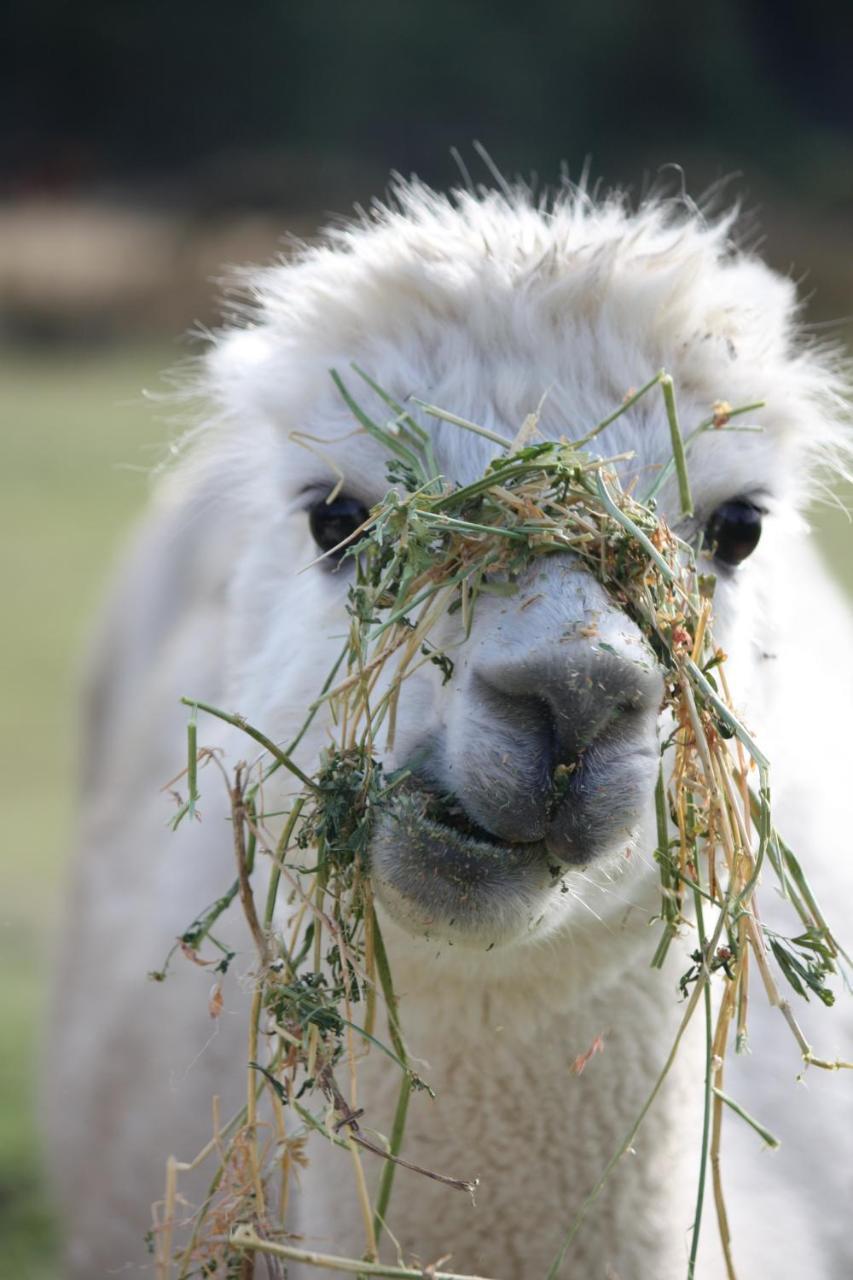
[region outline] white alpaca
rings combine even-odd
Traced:
[[[738,704],[772,761],[776,816],[842,936],[853,911],[850,812],[851,617],[799,518],[815,464],[843,446],[838,376],[830,358],[800,341],[793,286],[729,244],[729,226],[662,203],[630,211],[573,194],[545,210],[521,195],[444,198],[406,187],[395,205],[250,278],[254,304],[246,327],[225,332],[209,351],[202,382],[215,414],[161,494],[119,577],[93,663],[80,846],[49,1069],[53,1163],[67,1226],[68,1276],[91,1280],[143,1261],[148,1204],[161,1194],[165,1156],[190,1159],[210,1136],[210,1095],[223,1095],[223,1116],[242,1099],[246,984],[228,977],[224,1013],[214,1026],[205,1011],[209,976],[185,963],[162,987],[145,981],[179,932],[231,879],[232,853],[221,788],[206,781],[203,821],[170,834],[160,785],[181,767],[185,694],[238,710],[277,740],[287,741],[336,656],[345,622],[346,570],[297,572],[316,555],[308,514],[320,536],[333,456],[355,503],[369,506],[386,492],[381,447],[359,435],[328,374],[355,361],[400,400],[413,393],[510,436],[544,397],[540,427],[546,436],[578,435],[663,365],[674,375],[684,428],[699,423],[715,400],[762,401],[763,434],[704,435],[690,452],[699,527],[726,503],[730,524],[766,512],[759,546],[736,567],[718,564],[717,637],[727,650]],[[455,794],[473,822],[504,842],[507,872],[467,910],[417,879],[420,858],[440,877],[459,835],[378,830],[373,869],[407,1037],[439,1099],[413,1098],[405,1154],[443,1173],[481,1179],[475,1207],[464,1195],[398,1170],[389,1224],[407,1257],[430,1263],[452,1248],[454,1269],[510,1280],[541,1280],[567,1225],[636,1115],[664,1061],[681,1014],[674,983],[696,941],[677,942],[663,974],[650,969],[658,895],[652,799],[658,676],[636,676],[639,635],[590,577],[557,556],[534,566],[519,598],[483,598],[447,688],[429,666],[402,698],[394,757]],[[750,1014],[752,1054],[728,1074],[727,1090],[783,1140],[772,1155],[737,1117],[727,1116],[724,1167],[740,1278],[853,1275],[853,1240],[845,1220],[853,1203],[853,1077],[808,1071],[803,1088],[796,1045],[755,982]],[[696,1187],[703,1046],[688,1039],[660,1099],[578,1234],[562,1274],[599,1280],[668,1280],[685,1275]],[[364,1245],[347,1159],[321,1143],[298,1194],[297,1226],[309,1246],[357,1257]],[[600,438],[608,453],[636,452],[623,477],[645,475],[670,452],[661,402],[649,395]],[[540,774],[557,753],[572,756],[579,735],[593,739],[590,793],[560,819],[544,813]],[[461,483],[480,474],[493,449],[483,438],[431,425],[442,473]],[[836,1009],[802,1008],[807,1033],[828,1056],[853,1057],[850,1003],[841,991]],[[374,1052],[361,1073],[365,1123],[388,1133],[396,1088],[395,1067]],[[550,888],[533,853],[534,839],[565,860],[570,893]],[[209,720],[199,734],[233,763],[247,753],[242,737]],[[699,1275],[722,1276],[709,1200]],[[326,733],[318,721],[297,757],[309,769]],[[600,1035],[603,1047],[578,1078],[569,1066]],[[602,705],[620,710],[614,737],[596,723]],[[313,453],[290,439],[295,430],[328,440]],[[676,494],[664,490],[660,507],[679,525]],[[609,641],[606,660],[587,629]],[[248,942],[238,975],[252,968]]]

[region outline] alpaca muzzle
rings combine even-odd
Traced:
[[[471,637],[458,648],[454,676],[447,689],[445,723],[408,760],[413,777],[379,825],[373,842],[372,867],[379,898],[410,931],[502,941],[531,926],[541,915],[544,901],[572,869],[627,848],[651,802],[658,766],[657,722],[663,694],[662,674],[638,629],[587,573],[561,555],[536,568],[512,603],[493,597],[480,601]]]

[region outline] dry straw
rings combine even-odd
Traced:
[[[735,410],[722,403],[684,439],[678,426],[673,380],[661,372],[578,441],[538,442],[534,414],[512,441],[431,405],[418,404],[422,412],[488,438],[502,450],[477,482],[456,488],[439,475],[428,434],[407,410],[356,368],[391,416],[381,425],[368,416],[337,374],[332,374],[360,429],[377,439],[388,453],[389,492],[342,551],[354,566],[346,644],[293,741],[284,750],[239,716],[189,699],[187,798],[174,823],[197,812],[199,763],[216,763],[230,795],[236,874],[230,888],[192,923],[175,945],[191,958],[225,972],[235,953],[214,931],[225,910],[238,898],[257,951],[247,1044],[245,1105],[223,1124],[214,1099],[212,1139],[190,1164],[168,1161],[166,1197],[156,1208],[153,1238],[158,1280],[204,1275],[250,1277],[257,1257],[278,1276],[287,1260],[362,1276],[416,1277],[424,1271],[377,1260],[397,1168],[447,1184],[448,1194],[470,1193],[475,1183],[453,1171],[422,1169],[401,1155],[410,1092],[430,1087],[413,1070],[371,891],[368,850],[373,820],[407,778],[404,770],[385,772],[377,756],[393,741],[397,707],[409,677],[427,662],[452,679],[453,657],[433,643],[434,624],[456,609],[466,636],[481,592],[513,592],[518,576],[536,556],[564,550],[578,558],[641,629],[665,674],[665,699],[675,729],[662,746],[656,800],[661,931],[651,964],[661,966],[672,940],[695,920],[697,945],[681,981],[685,1012],[670,1055],[643,1108],[567,1230],[546,1279],[557,1278],[584,1217],[645,1118],[676,1056],[686,1026],[698,1011],[705,1024],[704,1117],[688,1278],[694,1275],[708,1170],[729,1278],[735,1276],[719,1162],[723,1111],[728,1107],[772,1146],[776,1140],[724,1092],[726,1053],[746,1047],[752,968],[790,1028],[805,1064],[832,1070],[852,1065],[815,1056],[783,990],[833,1003],[827,981],[843,957],[798,861],[772,825],[768,761],[734,710],[722,653],[712,635],[713,575],[701,572],[703,550],[680,540],[655,510],[655,495],[674,474],[684,516],[693,512],[686,456],[697,434],[757,428],[730,425],[753,405]],[[289,1232],[288,1207],[293,1173],[309,1159],[311,1143],[330,1142],[352,1166],[353,1190],[363,1217],[365,1246],[361,1259],[332,1258],[297,1246]],[[673,453],[641,500],[622,490],[615,465],[628,457],[600,458],[589,447],[603,428],[656,389],[663,396]],[[357,1102],[357,1060],[368,1047],[393,1059],[400,1072],[399,1097],[387,1144],[363,1131]],[[227,775],[218,758],[197,746],[198,710],[235,725],[264,750],[261,761]],[[794,936],[782,937],[761,924],[755,895],[762,873],[774,875],[797,920]],[[333,739],[310,778],[294,763],[293,755],[321,706],[334,723]],[[278,770],[288,770],[300,786],[276,839],[263,806],[264,784]],[[207,1161],[214,1170],[203,1204],[187,1210],[179,1194],[180,1174]],[[262,858],[269,864],[268,888],[259,902],[252,877]],[[367,1162],[381,1166],[377,1194],[371,1200]],[[215,986],[210,1009],[215,1017],[222,1000]],[[714,1014],[711,986],[715,978],[721,989]],[[282,933],[272,927],[281,914],[290,922]]]

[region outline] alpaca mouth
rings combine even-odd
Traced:
[[[437,827],[442,827],[477,844],[484,844],[504,850],[514,843],[527,843],[501,840],[491,832],[474,821],[457,798],[450,794],[432,791],[421,783],[417,789],[423,798],[424,804],[424,819]]]
[[[370,847],[371,873],[377,898],[396,922],[411,934],[486,949],[538,933],[556,889],[568,893],[571,875],[607,854],[622,854],[636,837],[639,820],[651,803],[658,758],[655,750],[624,746],[590,752],[582,768],[573,773],[568,784],[555,796],[544,838],[509,842],[476,823],[458,797],[437,791],[424,778],[411,776],[392,792],[392,801],[377,820]]]
[[[377,895],[390,914],[410,933],[447,939],[489,948],[536,927],[551,891],[558,884],[565,869],[550,856],[544,842],[510,843],[499,839],[471,819],[458,799],[432,790],[420,780],[409,779],[396,791],[394,801],[380,818],[371,843],[371,871]]]

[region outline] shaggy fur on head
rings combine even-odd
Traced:
[[[384,416],[382,404],[349,370],[354,361],[400,401],[414,394],[511,437],[538,405],[543,435],[579,437],[663,366],[674,378],[684,432],[708,417],[713,402],[764,403],[745,419],[762,432],[706,432],[689,449],[696,519],[683,521],[673,485],[661,489],[658,509],[688,537],[725,501],[747,498],[768,512],[759,547],[739,569],[719,568],[714,634],[727,650],[736,703],[772,761],[776,819],[838,925],[853,917],[853,866],[849,857],[849,726],[853,702],[851,618],[798,516],[822,467],[837,468],[849,448],[839,356],[805,339],[793,285],[732,244],[734,214],[704,217],[685,201],[650,200],[634,212],[619,195],[599,201],[574,188],[539,203],[524,191],[436,194],[417,184],[398,184],[390,201],[272,267],[242,274],[234,324],[214,339],[195,385],[211,407],[166,480],[114,588],[94,657],[78,860],[51,1056],[62,1068],[48,1089],[54,1172],[68,1223],[69,1276],[94,1280],[140,1259],[148,1204],[160,1194],[165,1155],[190,1160],[209,1138],[209,1096],[222,1094],[224,1116],[244,1101],[244,1026],[252,960],[248,939],[223,988],[224,1009],[211,1036],[206,975],[187,964],[158,989],[143,981],[184,928],[234,877],[225,803],[206,782],[203,820],[169,836],[160,786],[181,768],[184,694],[238,710],[275,740],[289,741],[341,648],[348,576],[317,565],[307,515],[342,474],[347,492],[369,506],[388,489],[382,448],[359,434],[328,373],[336,367],[368,412]],[[406,1155],[452,1176],[480,1175],[479,1204],[398,1170],[390,1224],[406,1255],[428,1262],[453,1249],[453,1269],[514,1280],[540,1280],[564,1230],[639,1112],[665,1060],[682,1015],[674,993],[696,939],[680,939],[663,974],[649,968],[659,891],[652,796],[658,702],[647,692],[644,750],[623,751],[619,782],[603,747],[584,856],[566,870],[563,894],[518,837],[515,862],[456,838],[457,878],[481,890],[463,938],[431,926],[436,903],[416,877],[447,859],[439,824],[426,832],[417,794],[395,830],[384,827],[372,844],[375,877],[405,902],[378,895],[408,1043],[440,1097],[434,1107],[418,1094],[409,1110]],[[535,601],[485,596],[446,689],[430,663],[405,685],[392,764],[415,758],[432,780],[486,805],[518,788],[540,716],[528,694],[531,671],[561,697],[574,679],[593,696],[559,704],[566,716],[593,717],[608,671],[575,636],[594,622],[617,669],[640,639],[597,584],[563,556],[536,565]],[[851,1273],[851,1081],[809,1078],[808,1092],[794,1083],[801,1063],[778,1011],[767,1008],[755,982],[749,998],[753,1055],[728,1068],[725,1089],[783,1140],[782,1151],[757,1161],[753,1131],[727,1117],[726,1168],[736,1256],[745,1277],[808,1275],[829,1280]],[[674,1280],[684,1274],[694,1201],[705,1048],[688,1037],[650,1119],[606,1186],[573,1247],[565,1274],[597,1280]],[[364,1244],[347,1161],[320,1142],[300,1185],[293,1227],[309,1246],[359,1257]],[[655,390],[600,435],[603,452],[634,452],[621,477],[643,488],[672,451],[664,407]],[[442,474],[460,484],[481,475],[496,448],[480,437],[425,418]],[[389,1133],[397,1080],[393,1063],[376,1052],[359,1069],[364,1125]],[[806,1008],[807,1034],[829,1053],[852,1057],[853,1025],[842,998],[836,1011]],[[199,737],[233,765],[247,750],[241,735],[206,721]],[[698,1280],[720,1280],[709,1205]],[[313,769],[327,729],[319,715],[300,745],[300,764]],[[568,1066],[598,1042],[604,1045],[577,1079]],[[459,641],[458,620],[447,618],[440,643]],[[239,920],[225,918],[221,936],[239,939]],[[778,904],[766,893],[761,907],[773,921]],[[269,787],[269,811],[288,805]]]
[[[279,425],[316,418],[326,404],[344,427],[350,422],[327,377],[330,363],[384,367],[393,351],[393,389],[438,397],[459,368],[465,371],[453,410],[495,428],[515,424],[519,402],[533,408],[546,391],[545,419],[564,429],[590,422],[605,396],[616,405],[629,387],[641,384],[663,362],[681,393],[709,405],[724,392],[732,405],[763,398],[786,497],[822,464],[837,461],[851,443],[844,429],[848,373],[839,348],[807,338],[794,285],[735,244],[736,209],[706,217],[685,199],[650,199],[635,212],[618,192],[598,202],[577,187],[535,202],[526,191],[438,194],[418,183],[396,183],[390,200],[359,220],[327,229],[322,240],[271,267],[239,273],[234,280],[246,301],[233,312],[245,329],[226,331],[207,358],[201,387],[242,430],[273,415]],[[552,370],[552,381],[542,386],[542,370]],[[777,435],[794,447],[780,451]],[[571,369],[571,380],[559,378],[561,368]]]

